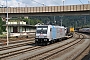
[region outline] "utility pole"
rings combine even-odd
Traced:
[[[43,6],[44,8],[44,3],[42,4]]]
[[[62,0],[63,4],[63,13],[64,11],[64,1],[66,0]],[[63,14],[61,17],[61,26],[62,26]]]
[[[62,20],[63,16],[62,14],[61,19],[61,25],[62,27],[62,22],[63,18]]]
[[[20,7],[20,3],[18,3],[18,7]]]
[[[90,2],[90,0],[88,0],[88,5]]]
[[[65,0],[61,1],[63,2],[63,13],[64,11],[64,4]]]
[[[6,4],[7,10],[6,8],[7,12],[7,18],[5,19],[7,19],[6,23],[7,27],[7,47],[9,43],[8,36],[8,5],[7,0],[6,0]]]
[[[84,18],[84,26],[86,23],[86,15]]]
[[[56,25],[55,15],[54,18],[54,24]]]

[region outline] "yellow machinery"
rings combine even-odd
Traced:
[[[72,26],[70,29],[70,32],[74,32],[74,28]]]

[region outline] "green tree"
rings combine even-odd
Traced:
[[[6,31],[6,27],[2,26],[6,24],[4,21],[3,22],[0,16],[0,34],[3,34],[1,33]]]
[[[38,23],[42,23],[42,21],[38,19],[30,19],[24,18],[23,21],[24,21],[28,24],[32,25],[36,25]]]

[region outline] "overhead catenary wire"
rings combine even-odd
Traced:
[[[79,0],[81,4],[82,2],[82,4],[84,3],[80,0]]]
[[[29,0],[31,1],[41,5],[46,6],[44,3],[41,3],[34,0]],[[24,4],[25,4],[26,7],[28,4],[24,2],[20,1],[18,2],[22,2]],[[30,4],[30,6],[31,6],[31,5]],[[32,6],[33,6],[33,5],[32,4]],[[20,4],[20,3],[19,3],[19,4]]]
[[[61,5],[59,3],[53,0],[52,0],[53,2],[59,5]]]
[[[83,5],[85,4],[80,0],[78,1]],[[87,7],[85,5],[84,7],[87,9]]]
[[[47,6],[45,4],[38,2],[34,0],[30,0],[32,1],[41,5]]]

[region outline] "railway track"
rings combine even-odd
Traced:
[[[28,38],[23,36],[24,37],[17,37],[19,38],[13,37],[9,37],[10,42],[18,40],[23,40],[31,38],[34,38],[36,36],[34,35],[30,35]],[[0,42],[5,42],[6,41],[6,37],[4,38],[0,38]]]
[[[44,52],[42,52],[38,54],[37,54],[23,60],[37,60],[35,59],[42,60],[48,60],[46,59],[50,60],[47,58],[49,58],[54,55],[62,51],[66,50],[66,49],[71,47],[81,42],[82,40],[83,39],[80,39],[73,41],[61,46],[55,48]]]
[[[30,39],[32,40],[28,40],[16,42],[10,43],[14,45],[4,46],[3,45],[0,49],[0,51],[6,50],[19,47],[26,46],[28,44],[33,44],[34,43],[34,39]],[[15,45],[15,43],[16,43],[16,44]]]
[[[40,46],[34,47],[31,46],[26,48],[21,49],[17,50],[19,49],[16,50],[4,53],[1,53],[0,55],[0,59],[5,58],[11,56],[12,58],[12,56],[20,54],[24,52],[30,51],[41,48]]]
[[[83,49],[83,50],[78,53],[77,54],[73,59],[76,60],[78,60],[78,57],[80,59],[81,57],[81,60],[84,56],[82,58],[81,56],[88,48],[90,52],[90,43],[88,46]]]
[[[36,46],[32,47],[29,47],[17,50],[4,53],[1,53],[0,55],[0,59],[6,58],[10,56],[18,55],[19,54],[28,52],[34,50],[34,51],[42,49],[48,47],[46,46],[43,47],[41,46],[38,47]],[[53,44],[48,46],[51,46],[57,44],[57,43]],[[59,42],[58,41],[58,43],[59,43]]]
[[[90,47],[90,42],[89,39],[87,39],[89,36],[85,36],[85,35],[83,35],[84,39],[82,39],[82,42],[80,42],[80,44],[76,45],[77,46],[71,47],[70,49],[68,49],[65,51],[64,52],[61,52],[59,54],[56,55],[56,57],[54,56],[56,60],[58,59],[60,59],[60,60],[82,60],[82,59],[84,56],[81,56],[82,53],[83,53],[83,51],[85,51],[87,49],[87,47],[89,48],[89,51],[90,51],[90,48],[89,47]],[[58,58],[57,56],[59,56],[60,58]],[[76,58],[79,57],[79,59]],[[64,56],[63,54],[65,54]],[[87,60],[86,58],[85,60]],[[87,37],[87,38],[84,38]],[[85,39],[86,39],[86,40]],[[88,47],[89,46],[89,47]],[[80,55],[80,56],[79,55]],[[56,57],[57,57],[57,58]],[[52,58],[53,59],[53,58]]]
[[[80,38],[77,39],[74,39],[74,40],[70,40],[70,42],[68,42],[67,40],[61,42],[58,42],[54,44],[51,44],[52,45],[44,46],[43,48],[42,46],[30,46],[26,48],[20,49],[19,50],[15,50],[16,51],[6,52],[6,53],[3,53],[0,55],[0,58],[1,60],[5,60],[6,59],[6,60],[33,60],[33,59],[37,59],[40,60],[40,59],[43,60],[43,59],[46,59],[46,60],[49,59],[50,57],[60,52],[66,50],[68,48],[76,45],[79,44],[80,42],[83,42],[83,40],[82,39],[85,37],[83,35],[80,34],[82,36],[79,36]],[[67,41],[67,43],[63,43],[64,42]],[[52,48],[52,46],[54,47]],[[47,49],[44,49],[47,48]],[[63,43],[63,44],[62,44]]]
[[[79,53],[77,53],[77,55],[73,58],[74,60],[82,60],[83,57],[90,52],[90,43],[85,47],[83,49],[81,49]],[[90,35],[87,36],[86,34],[83,34],[84,35],[84,39],[89,39],[90,40]],[[88,60],[87,58],[86,60]],[[90,41],[89,41],[90,42]]]
[[[26,38],[21,39],[19,38],[20,39],[15,39],[9,40],[9,44],[18,43],[19,42],[23,42],[31,39],[31,38],[35,38],[33,37],[26,39]],[[6,45],[6,40],[0,40],[1,44],[0,42],[0,46]]]

